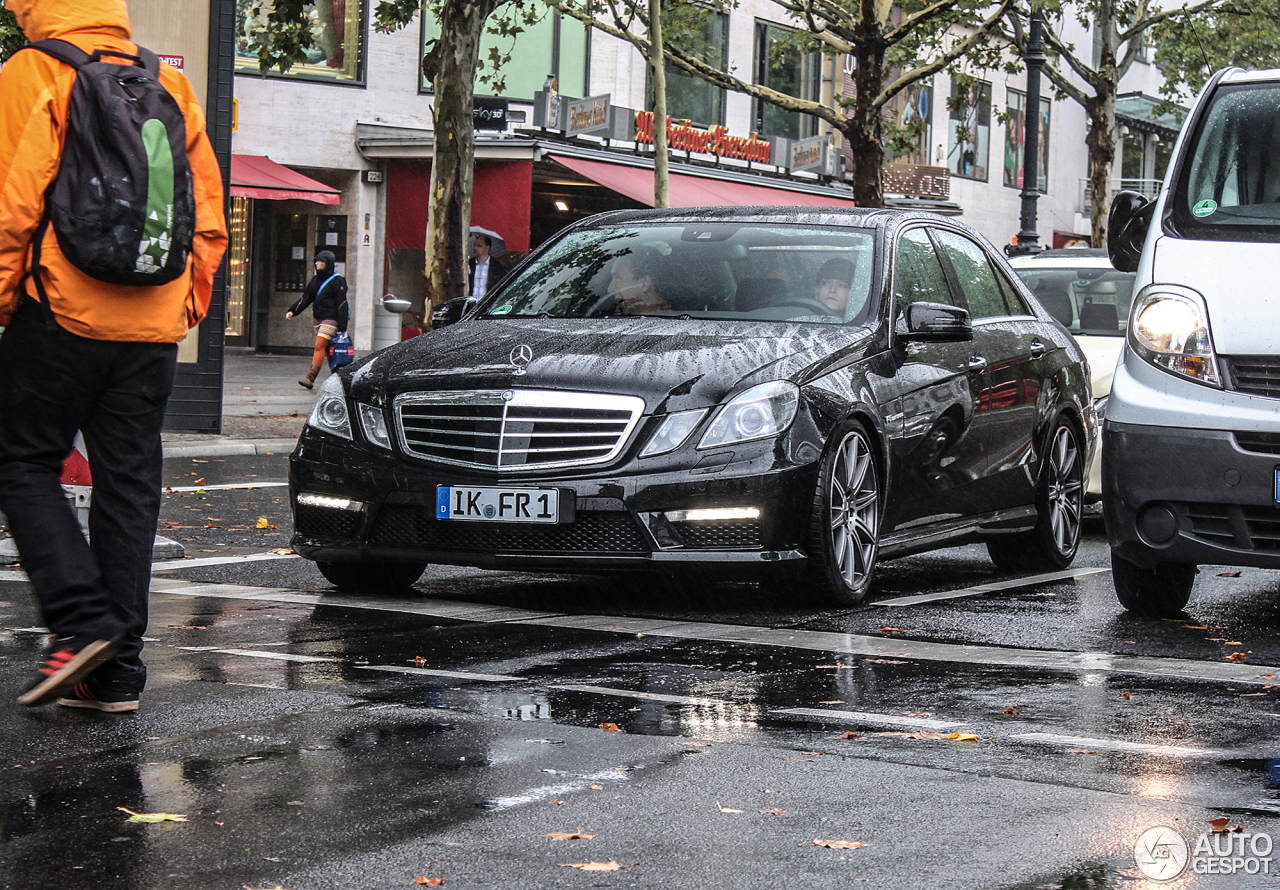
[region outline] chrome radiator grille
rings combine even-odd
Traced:
[[[607,462],[618,456],[644,411],[644,399],[626,396],[534,390],[409,393],[395,399],[395,415],[401,447],[412,456],[438,462],[478,468],[518,470],[581,466]]]

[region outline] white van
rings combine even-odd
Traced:
[[[1103,444],[1103,500],[1116,591],[1122,605],[1135,612],[1165,616],[1179,614],[1189,599],[1198,565],[1217,564],[1280,568],[1280,222],[1280,70],[1248,71],[1229,69],[1216,74],[1201,93],[1177,143],[1166,182],[1156,201],[1148,203],[1135,193],[1122,192],[1112,205],[1108,249],[1116,269],[1138,272],[1127,335],[1105,412]]]

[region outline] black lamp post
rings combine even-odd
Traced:
[[[1033,3],[1029,17],[1029,31],[1027,48],[1024,59],[1027,74],[1024,145],[1023,186],[1021,193],[1020,231],[1017,236],[1017,243],[1005,249],[1010,256],[1036,253],[1042,250],[1037,229],[1037,202],[1039,195],[1040,115],[1040,89],[1041,73],[1045,60],[1042,32],[1043,26],[1043,14]]]

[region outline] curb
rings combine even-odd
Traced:
[[[287,454],[292,452],[297,442],[296,438],[283,439],[231,440],[211,441],[188,444],[180,444],[162,443],[164,459],[182,457],[207,457],[241,455],[262,455],[269,452],[275,454]]]
[[[181,543],[160,535],[156,535],[153,546],[152,559],[156,561],[183,559],[185,555],[185,548]],[[20,559],[15,542],[12,538],[0,539],[0,565],[20,565]]]

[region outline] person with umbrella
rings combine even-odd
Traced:
[[[482,297],[505,277],[509,270],[506,265],[495,257],[493,253],[505,253],[505,247],[497,234],[477,227],[472,227],[473,239],[473,248],[468,270],[470,294],[477,298]]]

